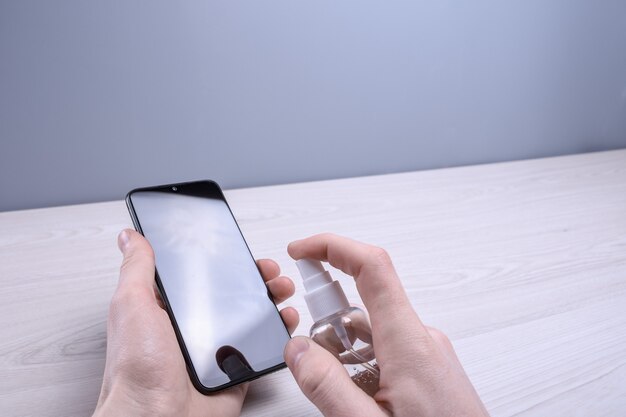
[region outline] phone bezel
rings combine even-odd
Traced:
[[[158,272],[155,267],[155,280],[157,288],[162,300],[175,332],[177,340],[186,363],[189,376],[195,388],[203,394],[209,394],[224,390],[232,386],[253,380],[286,367],[286,363],[284,361],[276,365],[254,373],[250,376],[238,380],[230,381],[224,384],[214,387],[208,387],[202,384],[197,374],[194,366],[189,355],[183,338],[172,310],[165,291],[160,279]],[[132,194],[139,192],[154,191],[166,191],[172,193],[178,193],[181,188],[191,185],[198,185],[205,184],[215,188],[218,192],[221,199],[226,205],[232,217],[251,258],[255,264],[261,276],[260,270],[246,240],[226,199],[220,186],[214,180],[201,180],[197,181],[193,181],[138,188],[129,191],[125,197],[125,201],[133,223],[134,227],[140,234],[144,235],[131,199]],[[290,339],[291,337],[288,330],[277,307],[272,298],[271,292],[267,288],[267,295],[274,305],[276,309],[276,313],[285,327],[285,332]],[[176,192],[171,188],[176,187]]]

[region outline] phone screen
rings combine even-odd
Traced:
[[[159,289],[166,304],[189,368],[191,378],[198,389],[212,391],[254,378],[284,366],[283,349],[290,337],[235,220],[217,184],[210,181],[196,182],[135,190],[128,194],[127,202],[137,228],[148,239],[154,251]]]

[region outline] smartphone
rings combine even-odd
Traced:
[[[145,236],[154,250],[156,266],[156,285],[172,323],[192,382],[198,391],[207,394],[244,382],[285,367],[283,350],[290,336],[232,213],[219,186],[214,181],[205,180],[136,189],[127,193],[126,202],[136,230]]]

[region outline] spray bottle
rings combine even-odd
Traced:
[[[350,305],[339,282],[333,280],[329,272],[325,270],[321,262],[315,260],[304,259],[295,261],[302,277],[306,293],[304,297],[314,322],[310,332],[311,339],[334,355],[344,365],[355,384],[372,397],[378,391],[379,371],[375,356],[370,323],[367,314],[363,309]]]

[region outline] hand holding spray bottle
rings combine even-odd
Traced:
[[[314,322],[310,332],[311,339],[330,352],[344,365],[355,384],[368,394],[372,396],[378,391],[379,371],[376,361],[369,318],[364,310],[350,305],[339,282],[333,280],[329,272],[325,270],[321,262],[309,259],[302,259],[295,262],[302,277],[306,293],[304,297]]]

